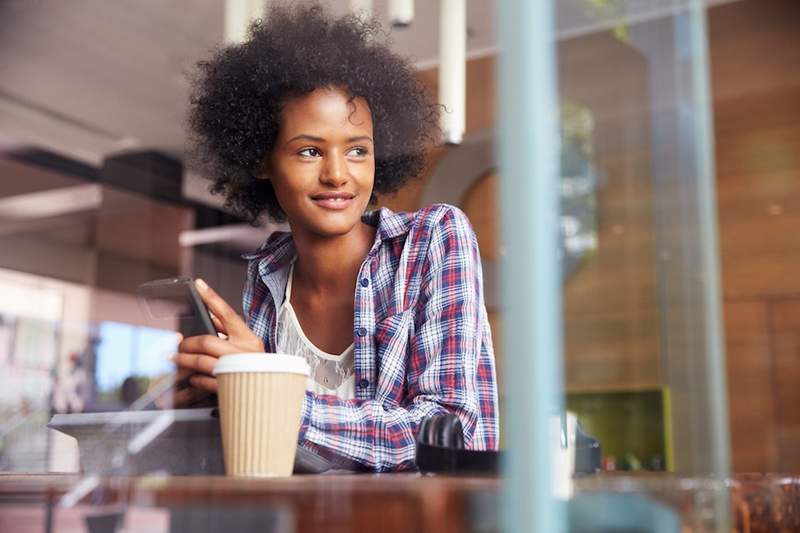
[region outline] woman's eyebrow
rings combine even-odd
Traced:
[[[373,140],[371,137],[364,135],[365,136],[360,136],[352,137],[348,139],[348,143],[350,143],[360,141],[366,141],[373,142]]]
[[[320,143],[325,142],[324,138],[306,134],[300,134],[288,140],[286,143],[287,144],[291,143],[297,140],[303,140]],[[373,144],[373,140],[370,136],[365,135],[359,136],[351,137],[347,139],[347,143],[350,143],[362,141],[368,141]]]
[[[287,141],[287,144],[292,142],[296,140],[306,140],[314,142],[324,142],[323,138],[310,135],[306,134],[301,134],[292,138]]]

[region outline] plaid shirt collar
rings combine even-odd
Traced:
[[[276,232],[264,245],[255,251],[243,254],[242,258],[250,261],[259,259],[259,272],[263,280],[271,274],[281,270],[287,268],[295,257],[296,252],[293,240],[290,232]],[[370,225],[377,227],[376,236],[371,250],[375,250],[383,241],[407,234],[413,221],[413,213],[395,213],[386,207],[362,214],[361,220]]]
[[[257,260],[259,276],[270,293],[275,310],[284,299],[290,266],[296,256],[296,251],[291,232],[274,232],[259,250],[241,255],[248,261]],[[386,207],[362,214],[362,221],[377,228],[375,240],[369,253],[373,254],[381,245],[385,241],[408,233],[414,218],[414,213],[395,213]],[[277,340],[271,335],[270,340],[274,344]]]

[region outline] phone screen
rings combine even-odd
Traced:
[[[186,337],[209,334],[213,335],[217,334],[208,310],[199,295],[194,285],[194,281],[189,278],[172,278],[152,281],[139,286],[137,290],[140,302],[147,316],[151,319],[157,321],[176,321],[180,332]]]

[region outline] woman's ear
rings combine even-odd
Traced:
[[[257,179],[262,180],[271,180],[271,165],[269,156],[265,156],[262,160],[260,164],[255,168],[253,172],[253,176]]]

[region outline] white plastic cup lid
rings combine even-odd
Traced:
[[[286,373],[302,374],[306,376],[310,375],[310,367],[304,358],[292,355],[269,353],[240,353],[222,356],[216,364],[213,372],[215,376],[220,374],[229,373],[255,372]]]

